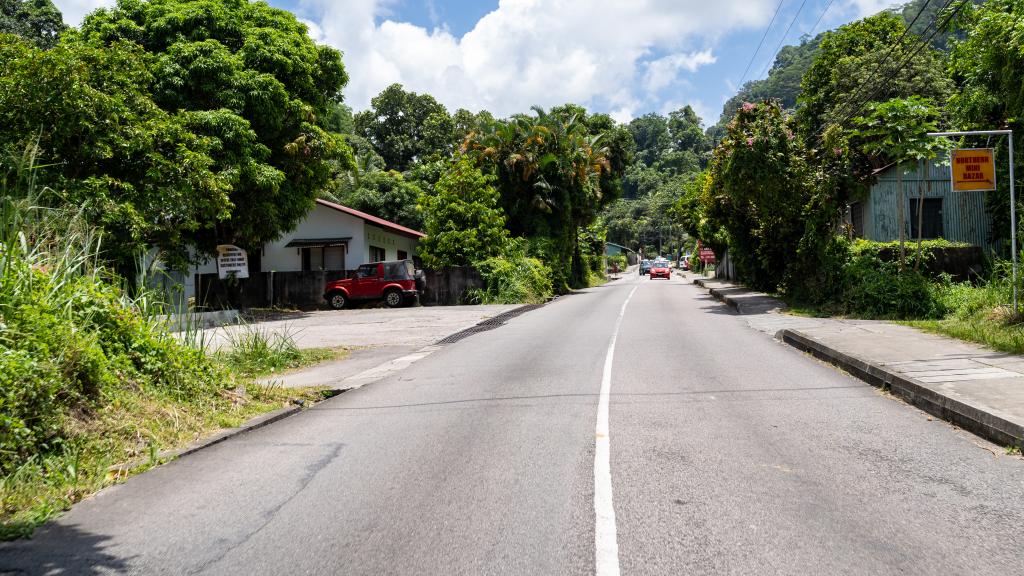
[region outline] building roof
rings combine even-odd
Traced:
[[[299,247],[333,247],[346,245],[352,238],[350,237],[343,237],[339,238],[300,239],[293,239],[285,245],[286,248]]]
[[[357,217],[372,224],[398,234],[414,238],[422,238],[426,236],[423,232],[417,231],[366,213],[338,204],[321,199],[316,199],[317,204]]]
[[[634,252],[634,250],[632,250],[627,247],[611,242],[606,242],[606,245],[614,246],[630,252]]]

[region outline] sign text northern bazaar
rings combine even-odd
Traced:
[[[951,161],[952,185],[953,191],[990,191],[996,189],[996,181],[994,155],[994,149],[985,148],[983,149],[957,149],[952,152]]]

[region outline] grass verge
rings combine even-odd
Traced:
[[[162,451],[182,449],[222,429],[236,427],[257,416],[292,404],[297,400],[312,402],[324,398],[323,389],[285,389],[274,386],[263,386],[249,382],[198,402],[183,402],[163,394],[124,390],[95,411],[74,415],[66,424],[75,431],[72,440],[63,442],[52,450],[32,456],[10,473],[0,479],[0,540],[30,536],[36,527],[89,495],[162,463],[159,455]]]

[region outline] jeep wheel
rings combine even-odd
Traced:
[[[384,300],[387,307],[392,308],[396,308],[402,305],[403,301],[403,295],[397,290],[389,290],[384,296]]]
[[[340,292],[333,292],[328,297],[328,302],[331,308],[336,310],[340,310],[346,307],[347,303],[347,299],[344,293]]]

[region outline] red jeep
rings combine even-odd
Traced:
[[[333,309],[342,309],[351,302],[375,300],[383,300],[388,307],[396,307],[414,304],[425,283],[422,271],[416,270],[412,259],[365,264],[358,267],[354,277],[330,282],[325,287],[324,298]]]

